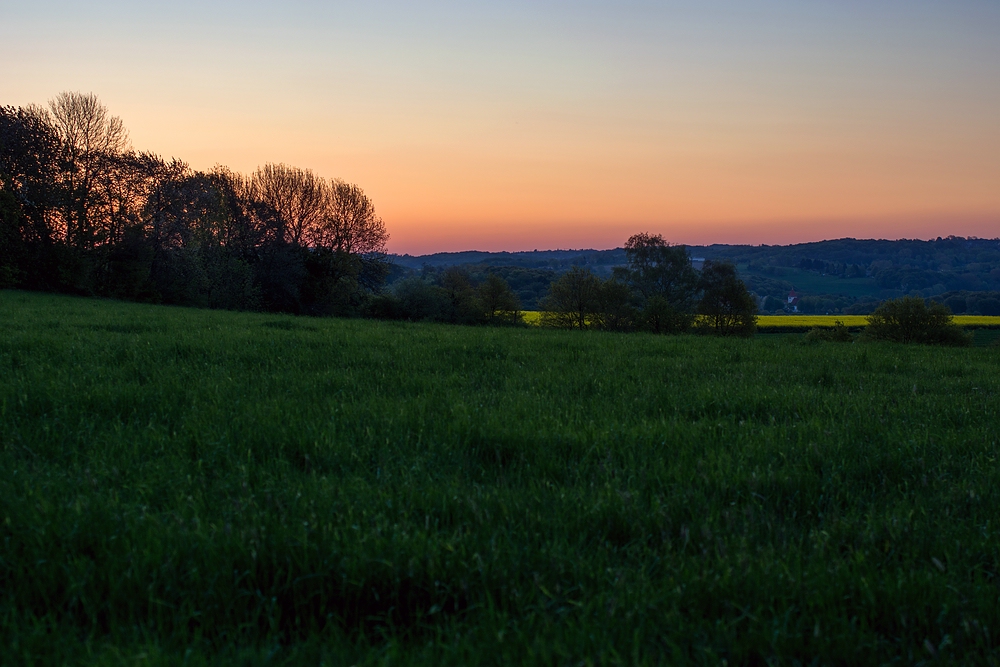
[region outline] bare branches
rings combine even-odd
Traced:
[[[311,171],[280,164],[268,164],[254,172],[250,179],[252,195],[275,211],[279,223],[281,239],[286,243],[316,247],[338,252],[363,255],[384,252],[388,237],[382,220],[377,215],[373,204],[360,187],[337,179],[327,180],[317,176]]]
[[[101,154],[115,154],[127,150],[129,145],[128,135],[120,118],[109,114],[107,108],[102,105],[96,95],[76,92],[63,92],[50,101],[48,106],[56,127],[67,151],[75,158],[86,160],[90,156]]]
[[[98,189],[100,182],[108,184],[107,174],[114,169],[114,160],[129,148],[128,136],[120,118],[111,116],[95,95],[76,92],[62,92],[49,102],[49,113],[61,142],[62,160],[62,184],[65,191],[65,219],[67,242],[79,248],[91,248],[109,239],[101,239],[95,219],[99,208],[113,208],[107,197],[101,198]]]
[[[108,112],[94,94],[61,92],[46,107],[0,108],[0,213],[12,248],[0,251],[0,274],[22,277],[25,285],[136,298],[244,307],[248,304],[293,312],[342,312],[344,303],[358,308],[358,294],[379,289],[387,274],[385,247],[388,235],[370,200],[358,186],[321,177],[308,170],[281,164],[266,164],[247,177],[218,166],[209,173],[195,172],[182,162],[132,150],[122,120]]]
[[[319,224],[312,231],[309,240],[312,245],[350,254],[361,254],[384,253],[388,236],[381,218],[377,216],[372,202],[358,186],[337,179],[329,182],[327,204]]]
[[[296,245],[303,244],[307,232],[318,225],[325,211],[328,195],[326,182],[310,170],[297,168],[282,164],[267,164],[252,175],[251,180],[254,195],[264,203],[273,208],[277,215],[280,223],[280,234],[283,241]]]

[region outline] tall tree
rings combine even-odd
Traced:
[[[698,312],[702,317],[699,324],[706,332],[724,336],[752,336],[756,327],[756,305],[752,296],[738,276],[734,265],[728,262],[720,262],[706,261],[702,270],[701,285],[703,295],[698,307]]]
[[[323,218],[329,204],[329,193],[327,184],[310,170],[297,168],[282,164],[267,164],[252,175],[251,181],[255,197],[272,208],[277,215],[280,227],[279,240],[292,245],[304,245],[311,230],[318,226]]]
[[[8,286],[18,285],[33,288],[52,289],[55,285],[56,268],[51,248],[58,235],[53,210],[58,200],[54,185],[58,168],[59,140],[48,113],[43,109],[33,106],[25,108],[0,107],[0,229],[0,282]]]
[[[687,250],[684,246],[672,246],[660,236],[643,233],[631,236],[624,246],[627,265],[616,270],[616,277],[632,289],[641,312],[641,316],[646,328],[655,332],[671,332],[685,330],[690,326],[698,287],[698,275],[692,266]]]
[[[486,321],[491,324],[508,323],[515,323],[521,320],[520,301],[507,282],[500,276],[494,273],[489,273],[480,285],[475,289],[481,309],[485,315]]]
[[[361,188],[338,179],[334,179],[328,184],[327,201],[322,213],[315,225],[311,227],[307,237],[310,244],[316,246],[357,255],[384,254],[387,242],[389,237],[382,220],[376,213],[373,202],[365,194]]]
[[[127,149],[129,144],[128,135],[120,118],[111,115],[94,94],[84,94],[77,92],[62,92],[49,102],[49,111],[61,142],[61,182],[65,198],[64,212],[66,242],[79,249],[93,248],[106,240],[102,235],[102,216],[107,216],[109,203],[106,198],[101,196],[100,185],[107,182],[103,177],[114,168],[114,159]]]
[[[584,329],[597,325],[596,316],[600,311],[602,303],[601,280],[588,269],[574,267],[551,284],[547,295],[540,304],[542,311],[542,323],[547,326]]]
[[[335,178],[327,183],[327,199],[323,214],[317,224],[310,229],[306,240],[312,247],[325,249],[337,254],[344,254],[357,258],[357,279],[360,285],[370,290],[379,290],[388,272],[388,263],[386,259],[386,244],[389,237],[382,220],[377,214],[373,203],[360,187]]]

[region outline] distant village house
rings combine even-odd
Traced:
[[[787,299],[786,310],[797,313],[798,312],[798,307],[799,295],[793,290],[789,292]]]

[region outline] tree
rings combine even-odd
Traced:
[[[700,282],[703,295],[698,307],[698,313],[702,316],[699,326],[704,332],[722,336],[752,336],[756,327],[756,306],[753,298],[743,282],[738,278],[735,266],[728,262],[705,261]]]
[[[0,264],[4,265],[2,280],[8,284],[37,289],[53,289],[57,286],[59,272],[52,247],[59,235],[57,217],[54,210],[58,203],[56,184],[60,142],[48,112],[38,107],[24,108],[0,107],[0,193],[0,216],[3,228],[0,252]]]
[[[373,203],[358,186],[335,179],[326,183],[326,199],[323,212],[316,224],[309,228],[306,235],[306,241],[312,248],[323,248],[335,253],[350,255],[358,259],[357,280],[360,286],[372,291],[380,289],[388,273],[389,264],[386,258],[386,244],[389,237],[382,220],[377,214]]]
[[[103,219],[108,213],[108,200],[100,186],[109,182],[105,177],[114,167],[114,159],[128,148],[128,136],[120,118],[111,116],[95,95],[64,91],[48,102],[51,118],[60,140],[61,158],[61,184],[64,196],[64,213],[65,235],[67,243],[79,249],[93,248],[105,241],[101,234]]]
[[[932,302],[929,307],[921,297],[904,297],[899,299],[885,301],[867,318],[868,324],[862,335],[863,339],[910,343],[935,344],[962,346],[971,344],[971,339],[954,323],[951,311],[943,304]]]
[[[210,237],[217,243],[244,260],[254,259],[260,246],[269,240],[273,242],[277,235],[276,215],[272,208],[255,199],[253,195],[254,190],[251,179],[222,167],[217,167],[206,176],[208,182],[207,187],[217,194],[219,207],[217,215],[207,215],[203,218],[202,233]]]
[[[494,273],[489,273],[476,290],[477,297],[487,323],[493,324],[521,322],[520,306],[520,302],[517,296],[510,287],[506,280]]]
[[[616,276],[632,289],[641,312],[641,321],[645,329],[659,333],[676,332],[686,330],[692,322],[698,283],[698,275],[691,264],[690,258],[684,246],[672,246],[663,240],[662,236],[643,233],[631,236],[625,244],[626,266],[616,270]]]
[[[307,236],[310,244],[319,247],[324,247],[337,251],[360,255],[384,254],[389,237],[382,220],[376,213],[371,199],[366,196],[360,187],[337,179],[328,183],[327,200],[322,214],[315,225],[311,227]]]
[[[20,267],[24,260],[25,249],[20,231],[22,226],[22,214],[13,195],[5,189],[0,189],[0,289],[11,287],[18,285],[21,278],[21,271]]]
[[[596,325],[596,317],[600,310],[602,297],[600,279],[588,269],[574,267],[551,284],[548,295],[541,301],[542,315],[542,324],[548,326],[585,329]]]
[[[57,178],[60,143],[56,130],[47,111],[33,106],[25,108],[0,107],[0,189],[10,193],[29,224],[29,228],[22,230],[26,235],[23,240],[29,243],[45,242],[50,243],[54,240],[55,234],[52,228],[52,209],[57,202],[54,184]]]
[[[320,225],[328,210],[330,195],[326,182],[311,171],[282,164],[267,164],[252,175],[251,182],[254,196],[273,209],[277,216],[279,224],[278,241],[298,246],[305,244],[311,231]]]
[[[445,321],[457,323],[472,323],[479,319],[481,315],[476,296],[476,292],[466,271],[458,267],[450,267],[441,274],[438,283],[445,293],[447,300],[447,306],[442,316]]]
[[[600,282],[597,310],[594,320],[597,327],[608,331],[632,331],[640,319],[638,311],[631,303],[632,292],[629,285],[612,278]]]

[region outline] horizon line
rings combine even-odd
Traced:
[[[985,237],[952,235],[940,236],[929,238],[904,237],[894,238],[872,238],[840,237],[794,243],[781,244],[777,243],[714,243],[704,244],[670,243],[671,246],[696,247],[726,246],[741,247],[786,247],[824,243],[838,241],[883,242],[902,242],[906,241],[928,243],[956,239],[968,241],[995,241],[1000,243],[1000,237]],[[387,252],[386,255],[401,257],[421,257],[433,255],[455,255],[467,253],[498,254],[527,254],[539,252],[603,252],[622,249],[623,245],[606,248],[536,248],[529,250],[488,250],[470,249],[453,251],[447,250],[416,254],[392,252]]]

